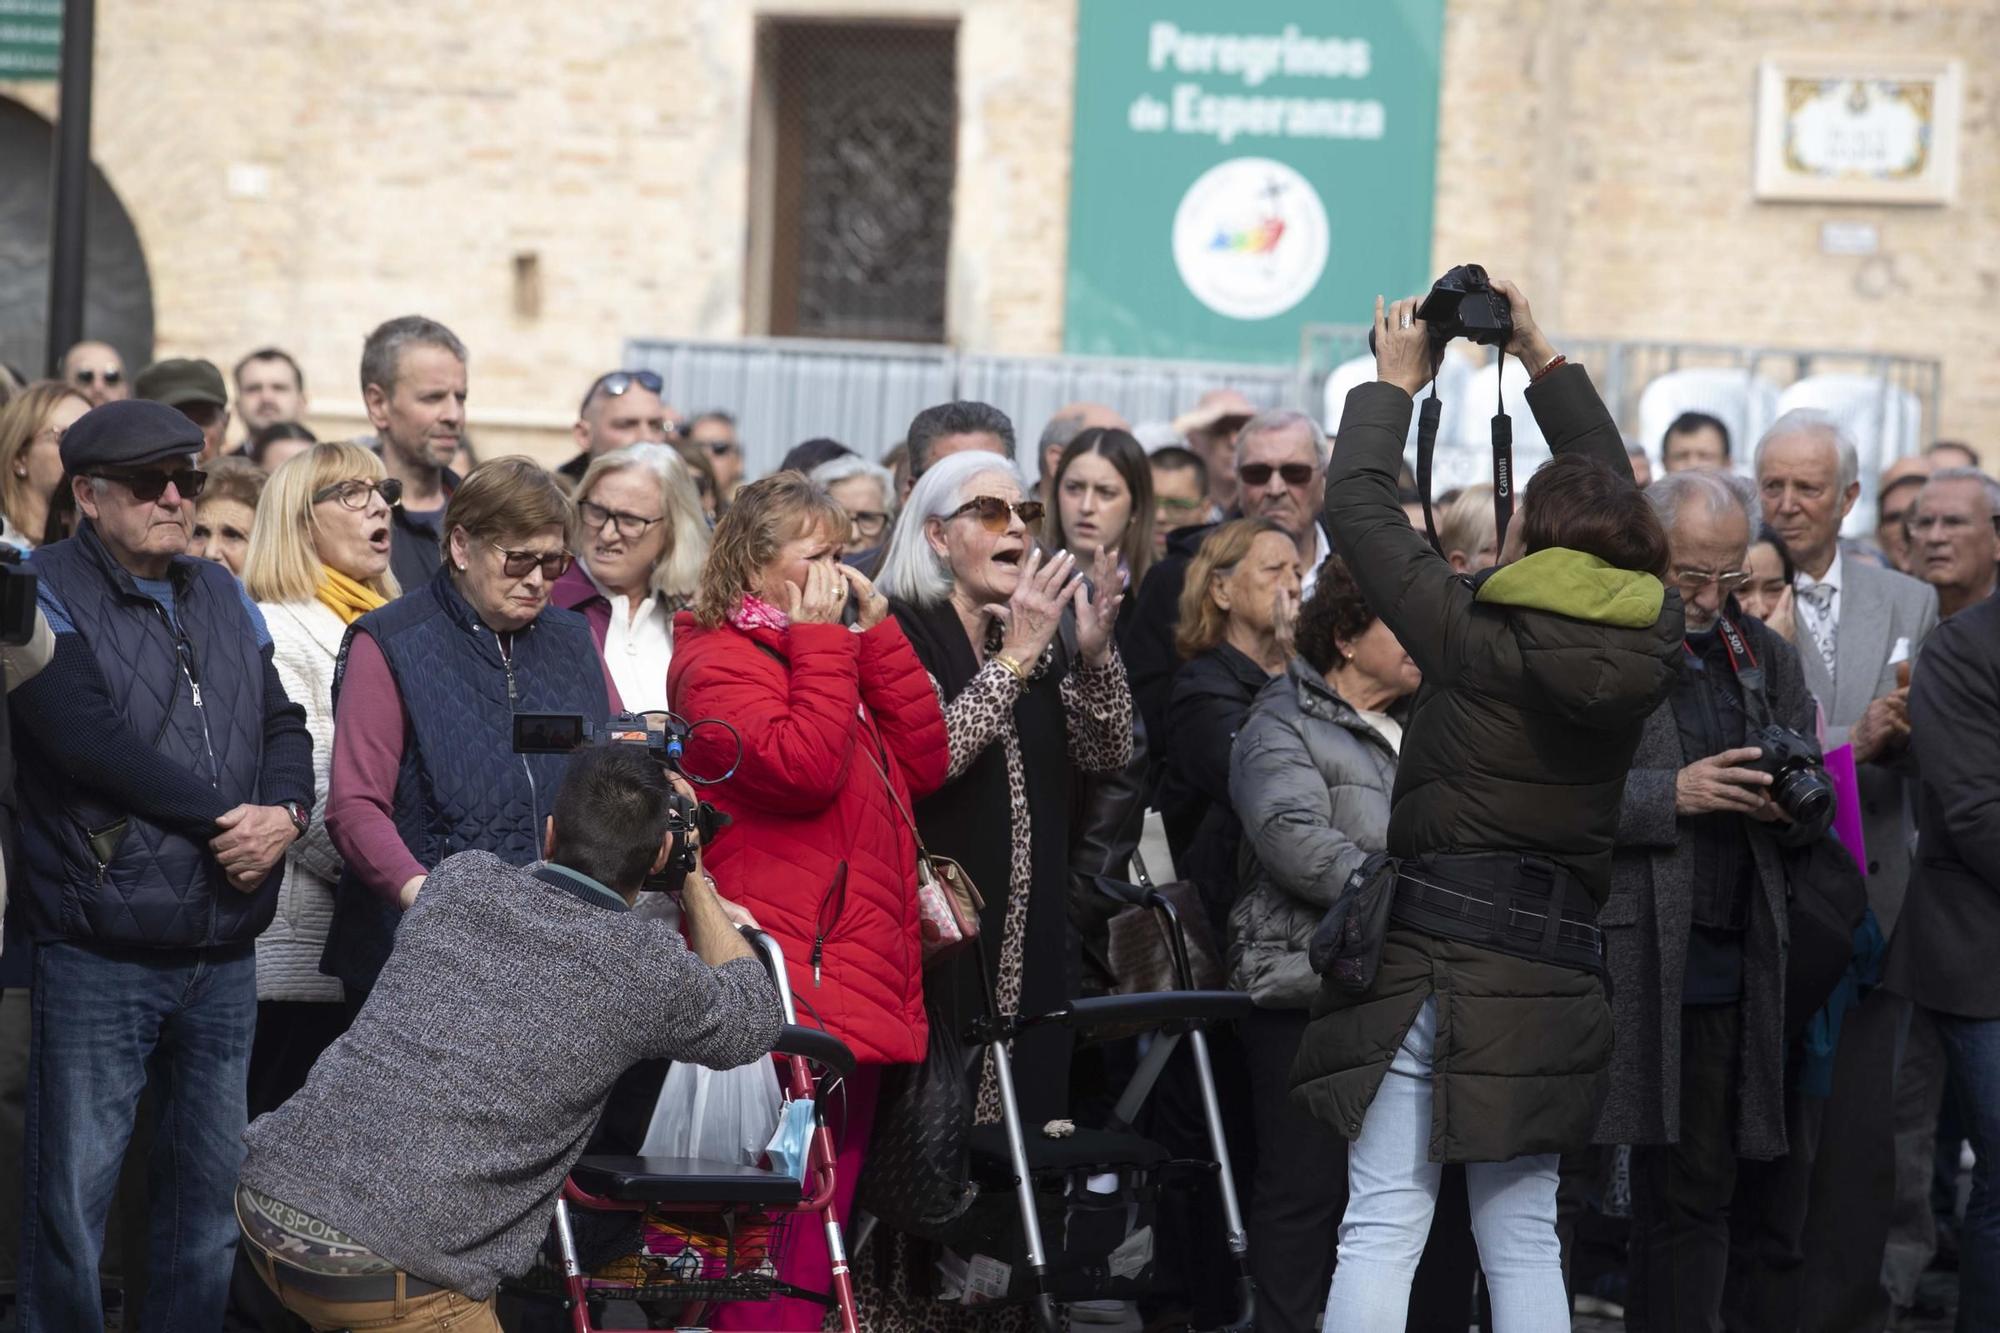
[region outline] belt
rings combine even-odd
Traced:
[[[1603,969],[1603,940],[1590,912],[1563,909],[1562,902],[1576,886],[1565,870],[1530,858],[1470,857],[1404,862],[1390,912],[1392,922],[1439,936],[1473,943],[1516,957],[1595,971]],[[1455,883],[1440,883],[1444,869]]]
[[[331,1275],[298,1268],[252,1241],[252,1249],[268,1270],[267,1278],[274,1287],[280,1286],[333,1303],[393,1302],[435,1293],[447,1289],[398,1271],[356,1275]]]

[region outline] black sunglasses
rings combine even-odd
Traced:
[[[80,368],[73,373],[74,382],[83,386],[90,386],[96,383],[101,373],[102,382],[106,385],[117,385],[123,381],[125,373],[117,369],[107,369],[101,372],[86,368]]]
[[[570,567],[574,557],[567,550],[545,554],[538,552],[509,550],[495,544],[494,548],[503,558],[502,568],[506,577],[512,579],[524,578],[539,564],[545,579],[552,581],[561,577]]]
[[[971,513],[989,532],[1000,533],[1007,529],[1009,511],[1019,516],[1025,526],[1034,527],[1044,517],[1045,507],[1041,501],[1029,500],[1011,503],[994,496],[982,496],[964,503],[945,517],[946,522]]]
[[[1252,488],[1267,485],[1275,471],[1286,484],[1295,486],[1307,484],[1314,476],[1314,469],[1309,465],[1298,463],[1288,463],[1275,467],[1269,464],[1255,463],[1240,466],[1238,470],[1239,480]]]
[[[393,507],[399,502],[403,489],[402,481],[393,477],[374,480],[356,478],[327,485],[313,493],[311,502],[315,504],[336,498],[346,509],[366,511],[372,494],[379,492],[385,503]]]
[[[614,371],[601,376],[595,381],[585,396],[579,410],[580,416],[601,390],[608,397],[622,396],[635,384],[656,395],[663,395],[664,381],[658,373],[644,369]]]
[[[145,469],[104,469],[88,474],[94,478],[116,482],[127,488],[136,500],[149,503],[159,501],[169,484],[173,485],[183,500],[191,500],[200,496],[209,474],[196,468],[184,467],[165,472]]]

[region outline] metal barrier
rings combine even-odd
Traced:
[[[1262,408],[1301,404],[1297,367],[1070,356],[1020,357],[961,353],[931,345],[768,338],[717,342],[638,338],[627,340],[625,366],[654,369],[664,377],[667,401],[685,414],[719,406],[737,417],[749,476],[774,470],[788,448],[811,437],[829,436],[872,458],[903,438],[912,417],[925,407],[963,397],[988,403],[1006,412],[1016,425],[1022,469],[1034,472],[1034,441],[1057,408],[1072,401],[1104,401],[1134,422],[1172,420],[1210,389],[1233,386]]]

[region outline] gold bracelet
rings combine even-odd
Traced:
[[[991,660],[998,662],[1019,681],[1025,683],[1028,678],[1028,670],[1024,665],[1010,655],[1003,653],[995,653]]]

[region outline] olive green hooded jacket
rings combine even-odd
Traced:
[[[1484,852],[1531,853],[1565,865],[1599,905],[1606,898],[1623,785],[1647,719],[1668,691],[1684,631],[1680,602],[1655,576],[1617,569],[1582,551],[1548,548],[1474,579],[1456,574],[1404,517],[1396,487],[1413,400],[1393,385],[1372,382],[1349,394],[1328,479],[1327,525],[1368,600],[1425,673],[1401,753],[1387,842],[1397,858]],[[1360,998],[1321,989],[1293,1073],[1294,1092],[1313,1113],[1353,1139],[1408,1027],[1427,997],[1438,1001],[1430,1155],[1436,1161],[1481,1161],[1560,1151],[1586,1144],[1605,1091],[1613,1028],[1602,980],[1593,972],[1527,960],[1397,926],[1389,932],[1376,985]],[[1581,368],[1567,365],[1528,390],[1528,401],[1554,453],[1588,452],[1628,476],[1631,468],[1620,435]]]

